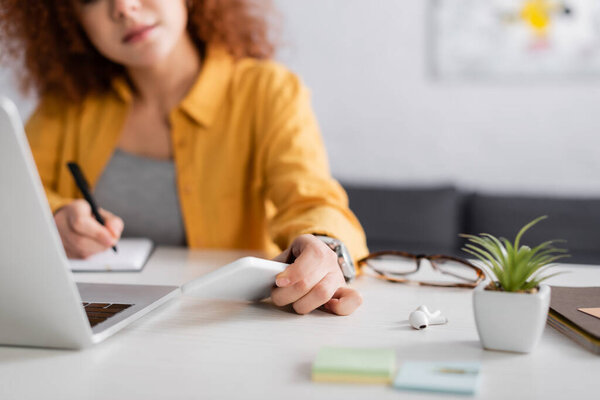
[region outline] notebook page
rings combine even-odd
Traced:
[[[117,253],[110,249],[92,256],[84,260],[69,259],[71,270],[75,272],[97,272],[102,271],[106,272],[115,271],[140,271],[145,264],[153,248],[153,244],[151,240],[146,238],[123,238],[117,244]]]

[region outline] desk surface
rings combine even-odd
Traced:
[[[394,391],[391,387],[312,383],[310,379],[310,367],[320,347],[327,345],[394,348],[400,365],[404,360],[478,360],[482,362],[482,380],[477,398],[492,399],[522,398],[533,399],[597,398],[600,391],[600,359],[548,326],[535,352],[526,355],[481,350],[473,318],[471,291],[463,289],[442,289],[396,285],[364,275],[353,284],[364,296],[364,305],[351,316],[338,317],[319,311],[303,316],[280,310],[267,303],[250,304],[208,300],[182,296],[154,311],[102,343],[83,351],[69,351],[0,347],[0,399],[199,399],[243,398],[248,399],[333,399],[378,398],[450,399],[454,396]],[[75,275],[77,281],[158,284],[181,284],[248,253],[221,251],[194,251],[159,247],[142,273],[83,273]],[[408,326],[407,315],[421,303],[443,311],[449,319],[449,324],[416,331]],[[584,266],[559,267],[572,272],[551,279],[553,285],[584,286],[600,285],[600,267]]]

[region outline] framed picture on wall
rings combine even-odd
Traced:
[[[465,78],[541,78],[600,77],[600,0],[430,0],[429,14],[431,67],[435,76],[442,79]]]

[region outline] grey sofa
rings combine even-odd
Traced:
[[[459,233],[487,233],[505,237],[512,241],[521,226],[541,215],[548,215],[548,219],[542,221],[528,231],[524,237],[524,244],[536,245],[548,239],[563,239],[568,241],[560,246],[568,249],[571,256],[564,262],[600,264],[600,199],[593,198],[542,197],[498,195],[464,192],[453,186],[445,186],[425,188],[407,187],[381,187],[351,184],[343,184],[348,194],[351,208],[359,218],[366,232],[370,251],[392,249],[427,254],[441,254],[469,256],[461,250],[464,240],[458,237]]]

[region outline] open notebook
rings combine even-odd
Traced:
[[[111,248],[105,251],[92,256],[84,260],[69,259],[72,272],[102,272],[119,271],[123,272],[132,271],[140,271],[144,266],[149,257],[153,247],[153,243],[150,239],[144,238],[124,238],[119,241],[117,245],[118,252],[116,254]]]

